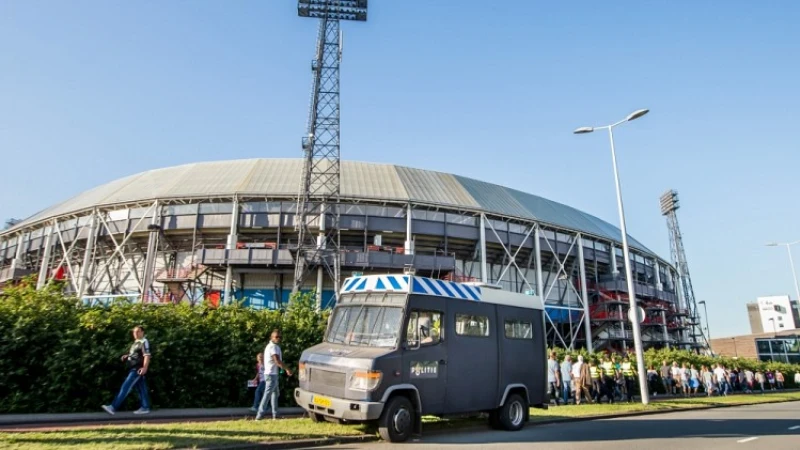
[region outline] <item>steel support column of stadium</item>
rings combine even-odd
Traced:
[[[60,229],[60,225],[56,223],[55,229],[62,252],[62,257],[60,262],[54,269],[58,270],[66,264],[69,275],[69,280],[73,290],[76,294],[78,291],[78,276],[76,276],[77,271],[72,268],[72,254],[79,240],[77,238],[86,227],[86,225],[81,226],[78,230],[69,248],[66,247],[66,242]],[[55,276],[53,275],[51,279]]]
[[[516,258],[520,250],[521,250],[533,231],[534,227],[531,228],[525,235],[517,250],[512,254],[509,248],[506,246],[494,227],[491,220],[487,222],[487,223],[509,259],[509,263],[505,265],[498,278],[494,281],[498,284],[502,282],[511,265],[514,265],[517,271],[518,276],[522,278],[523,281],[531,291],[533,288],[522,270],[516,262]],[[509,247],[511,245],[509,241]]]
[[[534,244],[536,280],[536,291],[543,305],[545,304],[544,288],[542,266],[540,243],[540,228],[538,223],[534,223]],[[546,307],[543,316],[543,334],[546,340],[547,333],[546,328],[548,317]]]
[[[480,225],[479,236],[480,242],[479,242],[481,257],[481,264],[480,268],[481,274],[481,283],[488,283],[487,255],[486,254],[486,235],[485,231],[486,223],[486,219],[485,214],[481,213],[479,227]]]
[[[656,279],[656,288],[659,293],[664,290],[663,289],[663,285],[661,281],[660,272],[660,267],[659,263],[657,259],[654,259],[655,281]]]
[[[572,283],[568,283],[568,287],[565,290],[565,296],[571,289],[577,298],[579,307],[565,306],[550,306],[551,309],[566,310],[569,321],[569,342],[565,341],[563,335],[549,317],[549,315],[545,314],[553,327],[554,334],[562,343],[567,348],[574,349],[574,343],[581,328],[581,324],[580,320],[573,328],[572,317],[572,312],[577,310],[583,312],[583,302],[577,290]],[[543,298],[543,303],[547,306],[544,300],[549,298],[551,292],[562,276],[569,281],[570,275],[566,270],[565,265],[576,244],[577,240],[573,239],[571,244],[565,253],[564,261],[559,257],[557,249],[552,246],[549,239],[545,239],[545,242],[549,248],[555,262],[558,266],[557,272],[554,277]],[[588,318],[582,316],[581,321],[588,320]],[[556,244],[558,248],[558,242],[555,238]]]
[[[229,234],[227,238],[226,253],[226,260],[227,264],[224,285],[223,304],[227,305],[231,303],[232,280],[233,276],[233,268],[230,262],[230,254],[231,250],[235,249],[238,238],[238,223],[240,215],[239,210],[239,202],[238,197],[234,197],[231,221]]]
[[[661,316],[663,321],[663,338],[667,348],[671,348],[671,346],[669,340],[669,336],[667,323],[666,318],[666,313],[663,309],[661,312]]]
[[[97,211],[93,209],[91,216],[90,215],[89,230],[86,239],[83,261],[80,271],[80,277],[78,290],[77,294],[80,299],[85,295],[87,284],[91,275],[94,260],[92,257],[94,249],[97,231]]]
[[[42,289],[46,284],[48,280],[49,267],[50,263],[52,247],[52,240],[57,222],[53,221],[50,226],[49,232],[47,232],[39,273],[36,288],[38,290]],[[46,232],[47,228],[45,228]]]
[[[25,234],[24,232],[20,232],[16,237],[16,241],[15,256],[11,263],[11,272],[12,278],[15,274],[15,271],[21,266],[22,262],[22,258],[23,246]]]
[[[616,257],[616,251],[614,246],[613,243],[609,244],[610,254],[610,260],[612,271],[612,275],[616,278],[619,274],[619,272]]]
[[[591,316],[589,306],[586,282],[586,276],[584,256],[584,249],[583,245],[582,234],[577,235],[579,265],[581,281],[581,297],[584,305],[584,323],[586,338],[586,346],[589,353],[593,353],[593,346],[590,321]]]
[[[134,269],[130,264],[124,253],[124,247],[134,232],[149,214],[152,209],[157,205],[154,202],[144,213],[133,226],[126,226],[129,232],[123,234],[121,242],[118,243],[111,229],[102,214],[98,214],[97,218],[99,219],[100,223],[106,231],[106,236],[110,239],[114,246],[113,252],[104,260],[91,280],[89,284],[90,288],[101,276],[104,269],[108,278],[109,284],[113,285],[114,281],[108,269],[111,262],[119,255],[123,265],[125,265],[131,275],[133,273],[138,288],[141,294],[142,289],[142,285],[139,280]]]
[[[410,203],[407,205],[406,220],[406,236],[404,252],[405,254],[414,255],[413,242],[413,223],[412,210],[412,206]]]
[[[160,218],[160,208],[157,200],[152,207],[151,223],[148,227],[149,232],[147,252],[145,259],[142,288],[141,291],[141,299],[143,303],[149,296],[152,286],[158,250],[158,245]]]

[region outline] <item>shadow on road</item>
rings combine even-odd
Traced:
[[[489,430],[464,433],[441,434],[410,442],[405,445],[424,444],[447,444],[460,445],[467,444],[516,443],[549,443],[619,441],[628,441],[649,439],[746,437],[755,435],[764,436],[800,436],[797,430],[789,430],[789,428],[800,424],[800,419],[732,419],[716,418],[712,419],[649,419],[602,421],[589,421],[557,424],[539,425],[532,423],[520,432],[506,432]],[[800,438],[797,446],[800,448]]]

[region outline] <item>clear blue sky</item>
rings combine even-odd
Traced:
[[[456,173],[516,188],[577,207],[616,224],[617,214],[607,135],[571,135],[574,127],[612,122],[639,108],[651,108],[649,116],[620,128],[616,134],[629,232],[665,258],[669,258],[667,226],[658,209],[658,196],[668,188],[678,189],[683,204],[679,213],[696,294],[710,303],[712,336],[750,332],[744,304],[760,295],[795,293],[785,250],[764,247],[764,241],[800,239],[797,223],[800,103],[800,1],[675,1],[555,2],[512,0],[494,2],[454,0],[419,1],[371,0],[368,23],[346,23],[342,86],[343,158],[397,164]],[[316,21],[297,17],[295,0],[143,2],[0,0],[0,218],[22,217],[99,184],[148,169],[200,161],[260,157],[299,157],[307,113]]]

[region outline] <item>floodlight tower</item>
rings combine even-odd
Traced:
[[[669,190],[660,197],[661,214],[666,216],[669,233],[671,252],[671,259],[678,272],[678,279],[685,307],[687,311],[688,319],[687,323],[691,331],[690,335],[696,348],[705,352],[709,351],[710,347],[705,335],[702,330],[702,326],[699,319],[698,308],[694,293],[683,243],[676,212],[680,205],[677,191]]]
[[[342,40],[340,29],[340,20],[367,21],[367,0],[298,0],[298,16],[315,18],[320,20],[315,57],[311,65],[313,80],[310,109],[307,127],[307,135],[303,137],[304,167],[298,196],[295,225],[298,236],[297,248],[294,253],[295,265],[293,292],[299,291],[310,274],[317,271],[317,305],[321,307],[324,272],[333,280],[337,299],[340,279],[339,223],[340,179],[340,139],[339,68],[341,60]]]

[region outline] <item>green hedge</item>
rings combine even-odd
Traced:
[[[126,369],[120,359],[131,343],[131,328],[139,323],[145,327],[154,354],[148,378],[154,408],[171,408],[247,406],[252,404],[253,389],[246,388],[246,381],[254,376],[255,355],[263,350],[272,329],[281,328],[283,335],[282,347],[285,361],[294,369],[302,350],[321,341],[326,326],[328,311],[316,312],[311,294],[294,297],[285,311],[255,310],[235,305],[217,308],[182,305],[146,305],[121,302],[105,307],[83,307],[77,305],[76,299],[62,296],[57,285],[37,292],[29,284],[7,289],[0,301],[0,413],[27,413],[97,411],[100,405],[111,402],[126,374]],[[659,368],[662,360],[702,364],[720,362],[729,367],[780,370],[786,375],[787,386],[793,386],[793,376],[800,366],[723,358],[713,359],[681,351],[647,350],[646,355],[647,364]],[[291,395],[298,378],[281,376],[281,405],[294,405]],[[135,394],[130,396],[127,407],[136,407]],[[566,351],[556,348],[560,361]],[[569,352],[575,356],[586,352]]]
[[[120,359],[132,342],[131,330],[134,325],[144,325],[154,356],[147,376],[154,408],[251,406],[254,389],[248,389],[245,383],[255,375],[256,353],[263,351],[272,329],[281,328],[283,335],[282,350],[288,365],[295,368],[302,350],[320,341],[325,329],[328,312],[315,312],[313,298],[310,294],[294,297],[285,311],[255,310],[237,305],[217,308],[180,305],[147,305],[119,302],[107,307],[79,307],[74,298],[64,298],[56,287],[37,292],[29,287],[8,288],[0,302],[0,413],[76,412],[98,410],[101,404],[111,403],[127,373]],[[298,378],[281,376],[281,405],[294,405],[291,395]],[[129,397],[127,407],[136,407],[136,397],[135,393]]]

